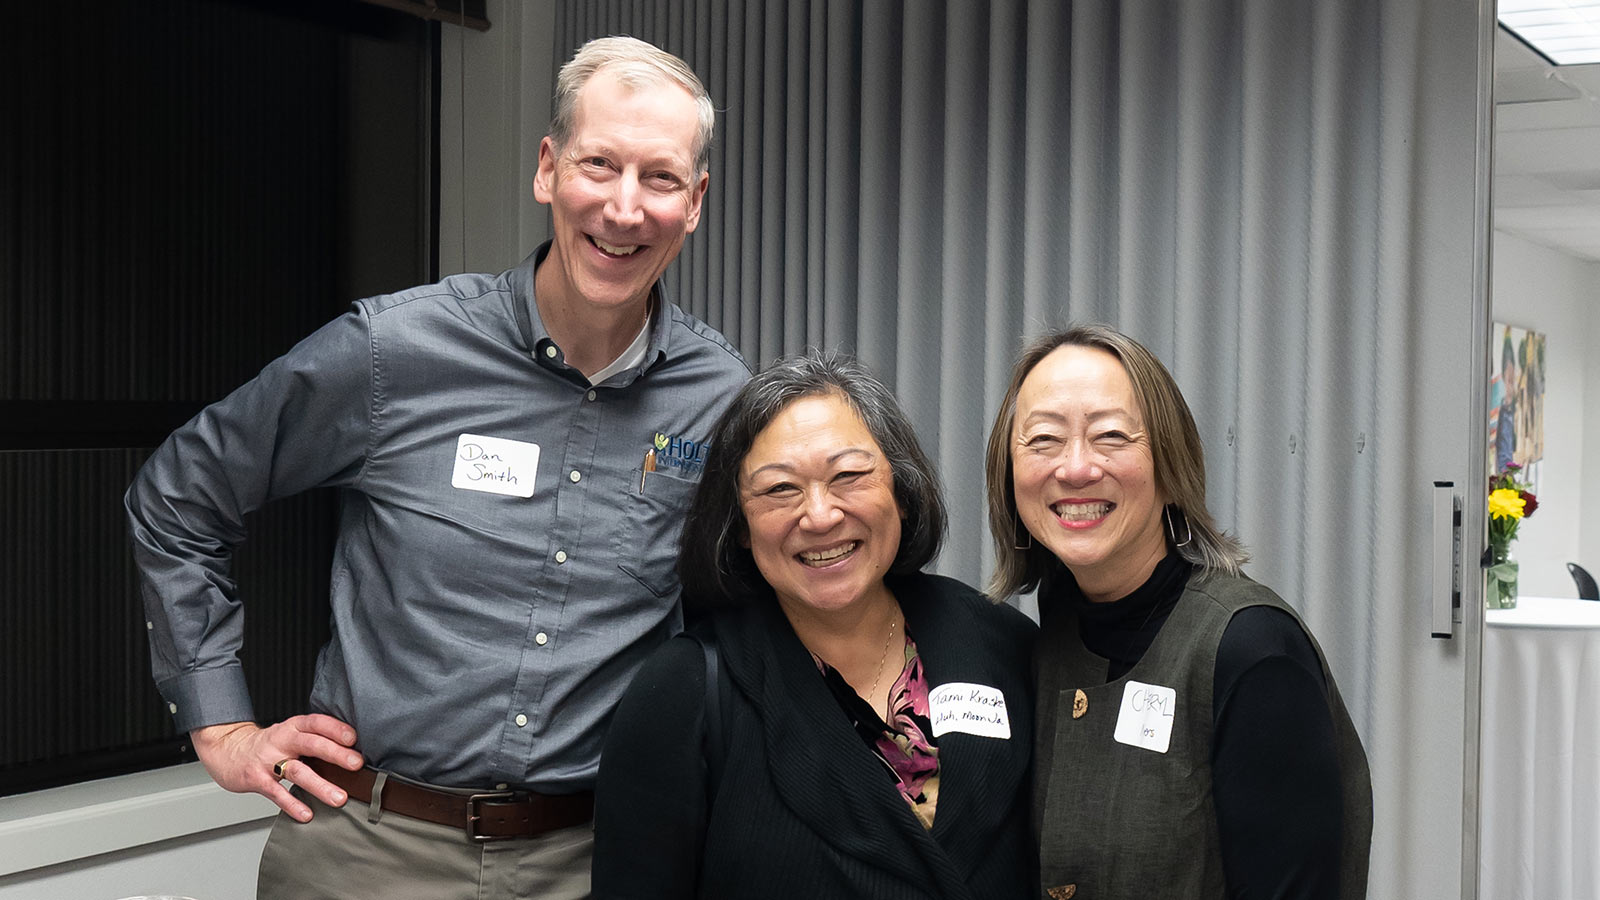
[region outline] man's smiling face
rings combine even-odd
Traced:
[[[570,304],[616,309],[646,302],[651,287],[677,255],[687,234],[696,228],[708,177],[694,169],[694,145],[698,124],[695,102],[687,91],[672,83],[632,87],[604,68],[592,76],[578,94],[572,137],[559,149],[548,136],[542,141],[534,191],[537,201],[551,205],[555,239],[547,263],[556,263],[556,287]]]

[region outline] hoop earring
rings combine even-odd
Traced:
[[[1179,509],[1179,514],[1185,524],[1185,536],[1181,542],[1177,539],[1172,518],[1172,510],[1173,506],[1169,504],[1164,509],[1165,518],[1168,534],[1173,543],[1174,547],[1182,547],[1188,545],[1192,539],[1192,531],[1185,515]]]
[[[1020,520],[1020,514],[1014,514],[1014,519],[1015,527],[1013,545],[1013,549],[1021,551],[1030,550],[1033,544],[1031,532],[1028,531]]]

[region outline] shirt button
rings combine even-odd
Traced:
[[[171,714],[176,714],[178,708],[175,703],[169,702],[168,707]]]
[[[563,564],[568,558],[568,556],[564,550],[558,550],[554,556],[555,559],[558,564]]]
[[[581,473],[577,470],[572,470],[569,475],[570,482],[576,483],[581,480]]]
[[[514,719],[515,724],[519,727],[525,727],[528,721],[527,715],[519,714]]]
[[[586,396],[588,401],[594,401],[597,395],[595,390],[589,390]]]
[[[545,632],[540,632],[535,635],[535,640],[536,644],[543,646],[548,643],[548,636]]]
[[[153,623],[147,620],[146,624],[147,630],[153,630]]]
[[[547,358],[553,359],[557,356],[558,352],[557,348],[553,345],[546,346],[545,354]]]
[[[500,783],[496,785],[496,790],[500,791],[504,791],[508,789],[508,783]]]

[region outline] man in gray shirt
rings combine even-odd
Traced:
[[[679,522],[699,476],[707,434],[749,370],[722,336],[669,303],[658,280],[699,220],[715,116],[705,90],[684,62],[633,38],[608,38],[586,44],[561,71],[550,135],[541,142],[535,197],[551,206],[555,238],[499,276],[470,275],[362,301],[173,434],[143,467],[126,495],[158,686],[211,776],[227,790],[261,792],[283,809],[262,857],[260,897],[586,896],[592,786],[609,714],[640,661],[681,625],[674,553]],[[309,714],[258,727],[237,656],[243,612],[227,568],[246,513],[273,499],[320,486],[338,486],[343,502],[332,576],[333,637],[319,655]]]

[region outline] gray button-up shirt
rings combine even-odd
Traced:
[[[608,718],[636,668],[653,648],[680,627],[675,544],[714,422],[750,373],[740,356],[717,332],[666,302],[659,287],[645,361],[592,388],[543,330],[533,293],[533,272],[549,246],[500,276],[459,275],[430,286],[361,301],[174,433],[140,471],[125,497],[149,621],[154,675],[180,730],[254,718],[237,654],[242,641],[241,601],[227,572],[232,550],[244,537],[242,516],[268,501],[321,485],[342,487],[342,511],[331,581],[333,637],[319,656],[310,707],[352,723],[370,764],[427,783],[479,787],[505,783],[559,793],[591,787]]]

